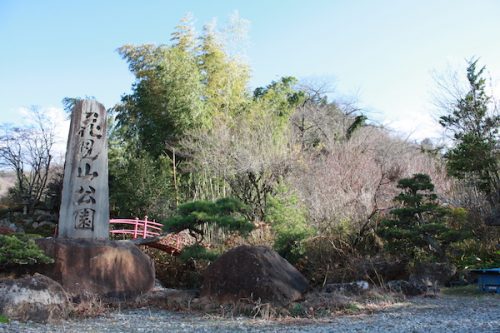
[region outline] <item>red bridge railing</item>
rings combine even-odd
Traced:
[[[179,255],[184,247],[191,245],[195,242],[186,230],[179,233],[161,233],[163,225],[154,221],[150,221],[146,215],[143,221],[138,218],[132,219],[110,219],[110,226],[114,227],[110,231],[110,235],[130,235],[132,239],[150,239],[143,242],[141,240],[140,245],[146,246],[158,249],[173,255]]]
[[[145,216],[143,221],[138,218],[132,219],[110,219],[110,225],[114,225],[115,227],[123,225],[128,226],[128,228],[118,229],[114,229],[110,230],[110,234],[115,235],[131,235],[132,239],[153,237],[160,236],[162,229],[163,225],[154,221],[149,221],[147,216]]]

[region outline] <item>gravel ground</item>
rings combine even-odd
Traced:
[[[396,332],[500,332],[500,297],[496,295],[478,297],[443,296],[436,298],[414,298],[374,314],[353,315],[349,316],[345,315],[327,319],[315,320],[302,320],[291,322],[268,321],[245,318],[223,319],[189,313],[178,313],[160,310],[146,309],[125,310],[111,313],[105,316],[91,319],[65,321],[55,324],[41,324],[12,322],[8,324],[0,324],[0,332],[73,332],[77,333],[92,332],[243,332]]]

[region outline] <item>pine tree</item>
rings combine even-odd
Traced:
[[[399,207],[391,210],[392,218],[384,220],[380,225],[379,234],[386,242],[388,251],[398,255],[402,255],[415,262],[431,259],[442,261],[446,261],[446,251],[450,244],[462,239],[466,235],[447,226],[447,219],[450,215],[450,210],[439,205],[430,177],[425,174],[416,174],[412,177],[399,180],[398,187],[402,189],[401,193],[395,197],[395,201],[399,203]]]
[[[484,77],[485,66],[477,70],[477,60],[471,60],[467,69],[468,92],[461,98],[457,100],[452,110],[447,115],[440,117],[440,124],[452,133],[456,145],[446,153],[447,167],[450,174],[460,179],[472,179],[477,188],[486,194],[490,202],[495,207],[500,201],[499,138],[500,118],[491,97],[486,94],[486,81]]]
[[[179,232],[183,230],[188,230],[191,235],[196,238],[198,243],[202,242],[204,238],[203,225],[213,225],[225,230],[245,234],[253,229],[253,224],[248,221],[243,215],[245,207],[239,200],[231,198],[221,198],[214,202],[208,201],[195,201],[186,203],[179,206],[175,215],[169,218],[163,222],[165,230],[171,232]]]

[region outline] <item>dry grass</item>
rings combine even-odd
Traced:
[[[98,296],[88,296],[81,299],[74,300],[71,307],[69,314],[70,317],[81,319],[84,318],[91,318],[103,315],[108,313],[113,307],[113,305],[104,301]]]
[[[270,303],[243,298],[235,302],[225,303],[220,303],[206,297],[199,297],[198,290],[183,290],[158,288],[133,300],[117,304],[110,304],[97,297],[90,297],[74,302],[73,307],[70,312],[70,317],[81,318],[95,317],[106,314],[110,311],[117,308],[140,308],[144,307],[165,309],[170,311],[193,312],[216,318],[232,318],[238,316],[243,316],[268,320],[285,321],[292,321],[297,320],[302,321],[327,319],[333,316],[373,313],[392,307],[404,300],[404,296],[379,289],[371,289],[361,294],[333,293],[314,291],[306,294],[304,301],[292,303],[285,307],[276,306]]]
[[[191,311],[202,313],[207,316],[230,318],[243,315],[248,317],[279,321],[288,320],[324,319],[338,315],[372,313],[386,309],[404,300],[403,296],[377,289],[373,289],[359,295],[353,295],[337,293],[313,292],[308,293],[302,302],[294,302],[285,307],[275,306],[273,304],[244,298],[232,303],[220,303],[205,297],[200,298],[192,291],[167,290],[155,293],[143,298],[138,302],[128,304],[129,307],[142,307],[146,306],[162,308],[173,311]]]

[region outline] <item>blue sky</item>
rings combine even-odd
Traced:
[[[432,71],[443,71],[449,66],[465,70],[465,59],[476,55],[487,68],[495,83],[500,79],[500,1],[494,0],[362,1],[280,1],[276,0],[256,1],[193,1],[58,1],[0,0],[0,122],[21,122],[22,108],[33,105],[60,111],[62,98],[69,96],[94,96],[107,107],[113,106],[125,92],[129,92],[133,79],[126,64],[115,51],[122,44],[167,43],[176,24],[189,11],[195,16],[197,29],[215,17],[222,23],[235,11],[251,22],[247,57],[252,70],[251,88],[268,84],[282,76],[293,75],[300,79],[330,81],[336,96],[355,97],[369,117],[406,133],[416,140],[438,135],[438,127],[432,119],[435,115],[431,95],[433,88]]]

